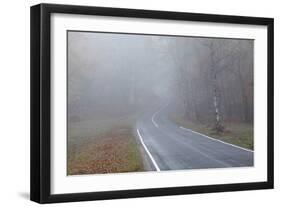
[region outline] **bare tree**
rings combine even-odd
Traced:
[[[213,103],[215,118],[215,124],[214,128],[218,133],[224,131],[224,127],[222,123],[221,102],[221,91],[219,87],[218,80],[218,75],[223,71],[229,68],[233,60],[232,56],[234,55],[233,51],[234,51],[230,44],[227,44],[227,41],[218,41],[215,39],[208,39],[201,41],[206,48],[208,49],[209,57],[210,64],[209,65],[210,68],[212,89]]]

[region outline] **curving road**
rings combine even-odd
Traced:
[[[146,114],[138,121],[136,130],[142,145],[145,150],[154,169],[158,171],[167,170],[195,169],[214,168],[239,167],[253,166],[253,151],[246,149],[220,141],[177,125],[168,119],[166,115],[167,113],[167,105],[155,112]]]

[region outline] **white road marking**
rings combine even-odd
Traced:
[[[156,122],[155,120],[155,116],[161,111],[169,105],[169,103],[168,103],[163,107],[162,107],[157,111],[153,114],[152,119],[153,124],[158,128],[159,128],[159,126]]]
[[[180,128],[187,131],[192,132],[190,129],[185,128],[181,126],[178,128]]]
[[[152,121],[154,125],[158,128],[159,127],[157,123],[156,123],[154,119],[156,114],[157,114],[158,111],[155,113],[154,114],[152,117]]]
[[[253,150],[248,149],[232,144],[216,139],[200,133],[198,132],[196,132],[190,129],[185,128],[181,126],[178,128],[180,128],[187,131],[200,135],[204,137],[212,140],[218,142],[228,145],[230,145],[230,146],[238,148],[249,152],[253,152]]]
[[[141,135],[140,134],[139,129],[137,129],[137,132],[141,142],[144,148],[151,160],[154,166],[157,171],[160,171],[160,169],[157,164],[153,157],[144,143]]]

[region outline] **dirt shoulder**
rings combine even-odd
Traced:
[[[138,138],[135,136],[134,127],[134,117],[128,117],[130,118],[121,119],[117,121],[112,121],[113,124],[107,121],[102,123],[103,127],[99,126],[92,122],[86,122],[74,124],[70,128],[68,137],[67,170],[68,175],[94,174],[109,173],[134,172],[145,171],[143,156],[141,150],[141,146],[138,142]]]

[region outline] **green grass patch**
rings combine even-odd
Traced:
[[[220,133],[217,133],[217,132],[213,130],[213,126],[212,124],[208,124],[196,123],[186,120],[184,118],[174,115],[170,115],[170,118],[174,121],[179,125],[192,130],[220,140],[229,143],[242,147],[253,150],[254,146],[253,131],[253,125],[248,123],[232,122],[223,123],[223,124],[225,128],[224,132]]]

